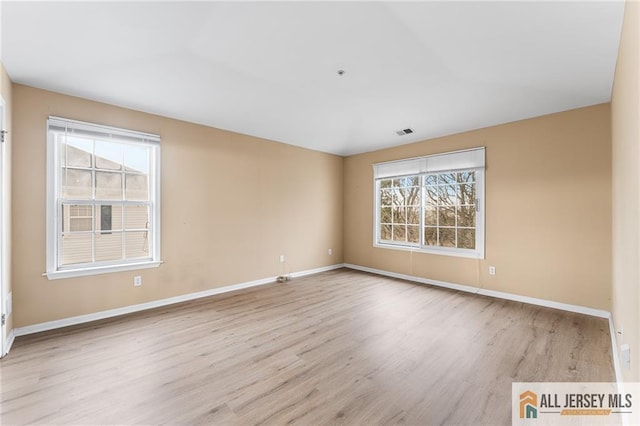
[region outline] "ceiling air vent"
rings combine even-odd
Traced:
[[[403,135],[410,134],[414,132],[411,128],[407,128],[405,129],[396,131],[397,135],[401,136]]]

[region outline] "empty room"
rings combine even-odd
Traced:
[[[640,355],[640,3],[634,0],[590,1],[245,2],[95,1],[4,1],[0,1],[0,231],[0,422],[4,424],[427,425],[640,424]]]

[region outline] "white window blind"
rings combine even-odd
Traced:
[[[152,144],[160,144],[160,136],[146,133],[122,129],[90,123],[56,117],[51,116],[47,122],[49,131],[53,131],[62,132],[66,134],[81,137],[105,139],[114,139],[129,143]]]
[[[472,149],[407,159],[373,164],[374,175],[374,179],[415,175],[448,171],[481,169],[485,168],[485,148],[481,147]]]

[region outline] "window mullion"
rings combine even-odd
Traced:
[[[420,213],[419,222],[419,231],[418,229],[419,235],[418,244],[421,248],[424,244],[424,235],[425,231],[424,226],[424,218],[425,214],[424,207],[424,193],[425,175],[421,175],[419,183],[420,187],[419,196],[419,215]]]
[[[455,246],[457,249],[459,245],[458,242],[458,215],[459,205],[458,194],[461,189],[459,184],[456,184],[456,198],[454,204],[454,221],[455,229],[454,227],[455,242]]]
[[[56,263],[59,268],[62,264],[62,242],[63,238],[62,234],[63,228],[63,224],[60,219],[63,217],[62,210],[63,206],[62,199],[62,192],[61,187],[63,179],[62,173],[65,173],[64,180],[66,181],[67,177],[66,175],[67,171],[65,168],[64,171],[57,169],[58,165],[58,161],[56,161],[57,177],[57,181],[55,185],[56,189],[56,200],[57,204],[56,209],[57,218],[56,216],[57,236],[57,246]],[[68,161],[67,154],[67,134],[65,133],[62,139],[64,140],[64,145],[65,165]],[[58,138],[56,138],[57,142],[56,148],[59,149],[62,143]],[[59,161],[59,156],[55,159]]]
[[[63,233],[62,212],[63,205],[61,200],[56,196],[56,206],[57,218],[55,226],[57,230],[56,232],[57,236],[56,241],[56,251],[57,249],[56,258],[56,266],[59,268],[62,264],[62,247]]]
[[[126,259],[126,239],[127,235],[126,228],[126,205],[123,200],[121,211],[121,221],[122,219],[121,228],[121,259]]]
[[[97,180],[95,167],[96,169],[95,139],[92,143],[91,169],[92,175],[92,211],[93,215],[92,220],[91,245],[92,249],[92,262],[96,262],[96,240],[95,236],[96,230],[96,226],[97,206],[95,201],[96,199]]]
[[[440,246],[440,225],[439,221],[440,217],[440,186],[439,182],[440,178],[439,175],[435,175],[436,177],[436,183],[435,187],[437,192],[436,193],[436,246]]]
[[[124,150],[122,151],[121,164],[121,203],[121,252],[120,256],[122,261],[126,259],[126,245],[125,218],[126,184],[126,176],[125,155]]]

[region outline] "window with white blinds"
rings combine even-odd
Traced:
[[[160,138],[154,135],[54,117],[47,120],[48,136],[48,150],[47,263],[47,275],[50,279],[159,266],[160,260]]]
[[[382,163],[374,164],[374,190],[375,198],[374,245],[379,247],[421,251],[431,253],[484,259],[484,187],[485,153],[484,147],[468,150]]]

